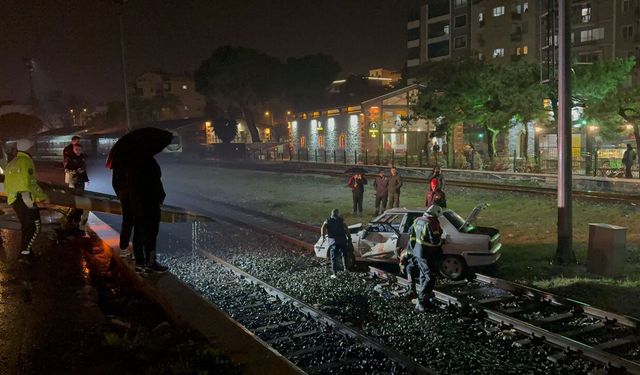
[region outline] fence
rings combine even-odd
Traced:
[[[275,149],[263,150],[257,150],[248,154],[249,159],[278,161],[289,160],[317,163],[354,164],[413,167],[432,167],[436,165],[451,169],[466,169],[519,172],[524,173],[556,173],[558,164],[557,157],[557,150],[553,148],[547,149],[541,148],[539,154],[530,158],[518,157],[515,153],[510,156],[496,156],[491,160],[485,155],[474,152],[473,156],[468,152],[453,152],[453,164],[448,165],[446,153],[440,152],[436,153],[430,152],[428,156],[423,151],[415,154],[407,153],[397,153],[391,150],[369,152],[369,150],[348,152],[343,150],[310,149],[306,148],[292,151],[287,150],[280,152]],[[624,174],[621,159],[609,151],[590,154],[582,152],[576,147],[572,151],[572,165],[574,174],[607,177],[618,177]],[[634,171],[637,176],[638,167],[634,165]]]

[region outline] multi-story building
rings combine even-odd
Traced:
[[[164,120],[184,118],[200,117],[204,115],[205,103],[205,98],[195,90],[195,83],[191,77],[184,75],[172,74],[157,72],[147,72],[137,77],[134,84],[135,85],[134,96],[141,98],[148,99],[165,96],[174,96],[178,102],[175,108],[166,108],[161,111],[160,119]]]
[[[407,28],[408,37],[407,44],[408,51],[407,70],[410,76],[415,72],[417,67],[428,61],[468,56],[470,49],[470,0],[415,0],[411,6]]]

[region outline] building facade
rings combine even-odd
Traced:
[[[191,77],[184,75],[173,74],[158,72],[147,72],[137,77],[134,83],[134,87],[133,96],[144,99],[152,99],[158,97],[165,97],[172,96],[177,98],[177,105],[173,108],[163,108],[160,112],[160,120],[166,120],[199,117],[203,116],[206,102],[205,97],[198,93],[195,88],[195,83]]]

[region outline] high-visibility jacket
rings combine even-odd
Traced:
[[[5,173],[4,188],[7,195],[7,200],[10,205],[15,201],[18,193],[23,192],[27,192],[31,194],[34,201],[43,201],[47,199],[47,196],[37,182],[35,174],[35,167],[32,159],[27,153],[19,151],[14,159],[8,163],[5,169]]]
[[[422,216],[415,219],[413,224],[410,229],[409,233],[410,237],[410,241],[413,246],[416,242],[417,243],[427,247],[438,247],[442,245],[442,230],[436,217],[426,217]]]

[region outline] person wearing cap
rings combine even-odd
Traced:
[[[389,203],[389,207],[394,208],[399,207],[400,203],[399,199],[400,195],[400,191],[403,183],[401,178],[398,173],[397,168],[393,167],[391,169],[391,176],[389,177],[388,184]]]
[[[331,278],[337,278],[338,264],[338,259],[340,256],[343,269],[346,273],[348,271],[346,258],[348,249],[348,241],[350,240],[349,231],[342,217],[340,217],[338,209],[333,209],[330,217],[326,219],[321,228],[321,234],[324,240],[329,242],[329,249],[331,265]]]
[[[410,238],[409,247],[412,256],[408,260],[414,263],[415,267],[419,270],[418,289],[418,301],[416,305],[416,309],[422,312],[428,309],[433,310],[438,307],[432,302],[433,290],[436,280],[436,266],[437,260],[442,252],[441,248],[443,243],[443,232],[439,222],[438,217],[442,215],[442,208],[434,204],[426,210],[423,216],[415,219],[409,231]]]
[[[21,254],[27,256],[31,254],[32,248],[41,230],[41,222],[39,210],[35,202],[45,202],[49,199],[37,182],[34,163],[30,155],[26,152],[20,151],[16,147],[11,149],[7,153],[9,161],[5,169],[5,175],[4,186],[7,197],[8,204],[13,208],[20,222],[22,235],[21,240]]]
[[[385,211],[387,206],[388,190],[389,178],[385,176],[384,170],[381,169],[378,174],[375,178],[373,184],[374,189],[375,193],[375,215],[379,215]]]

